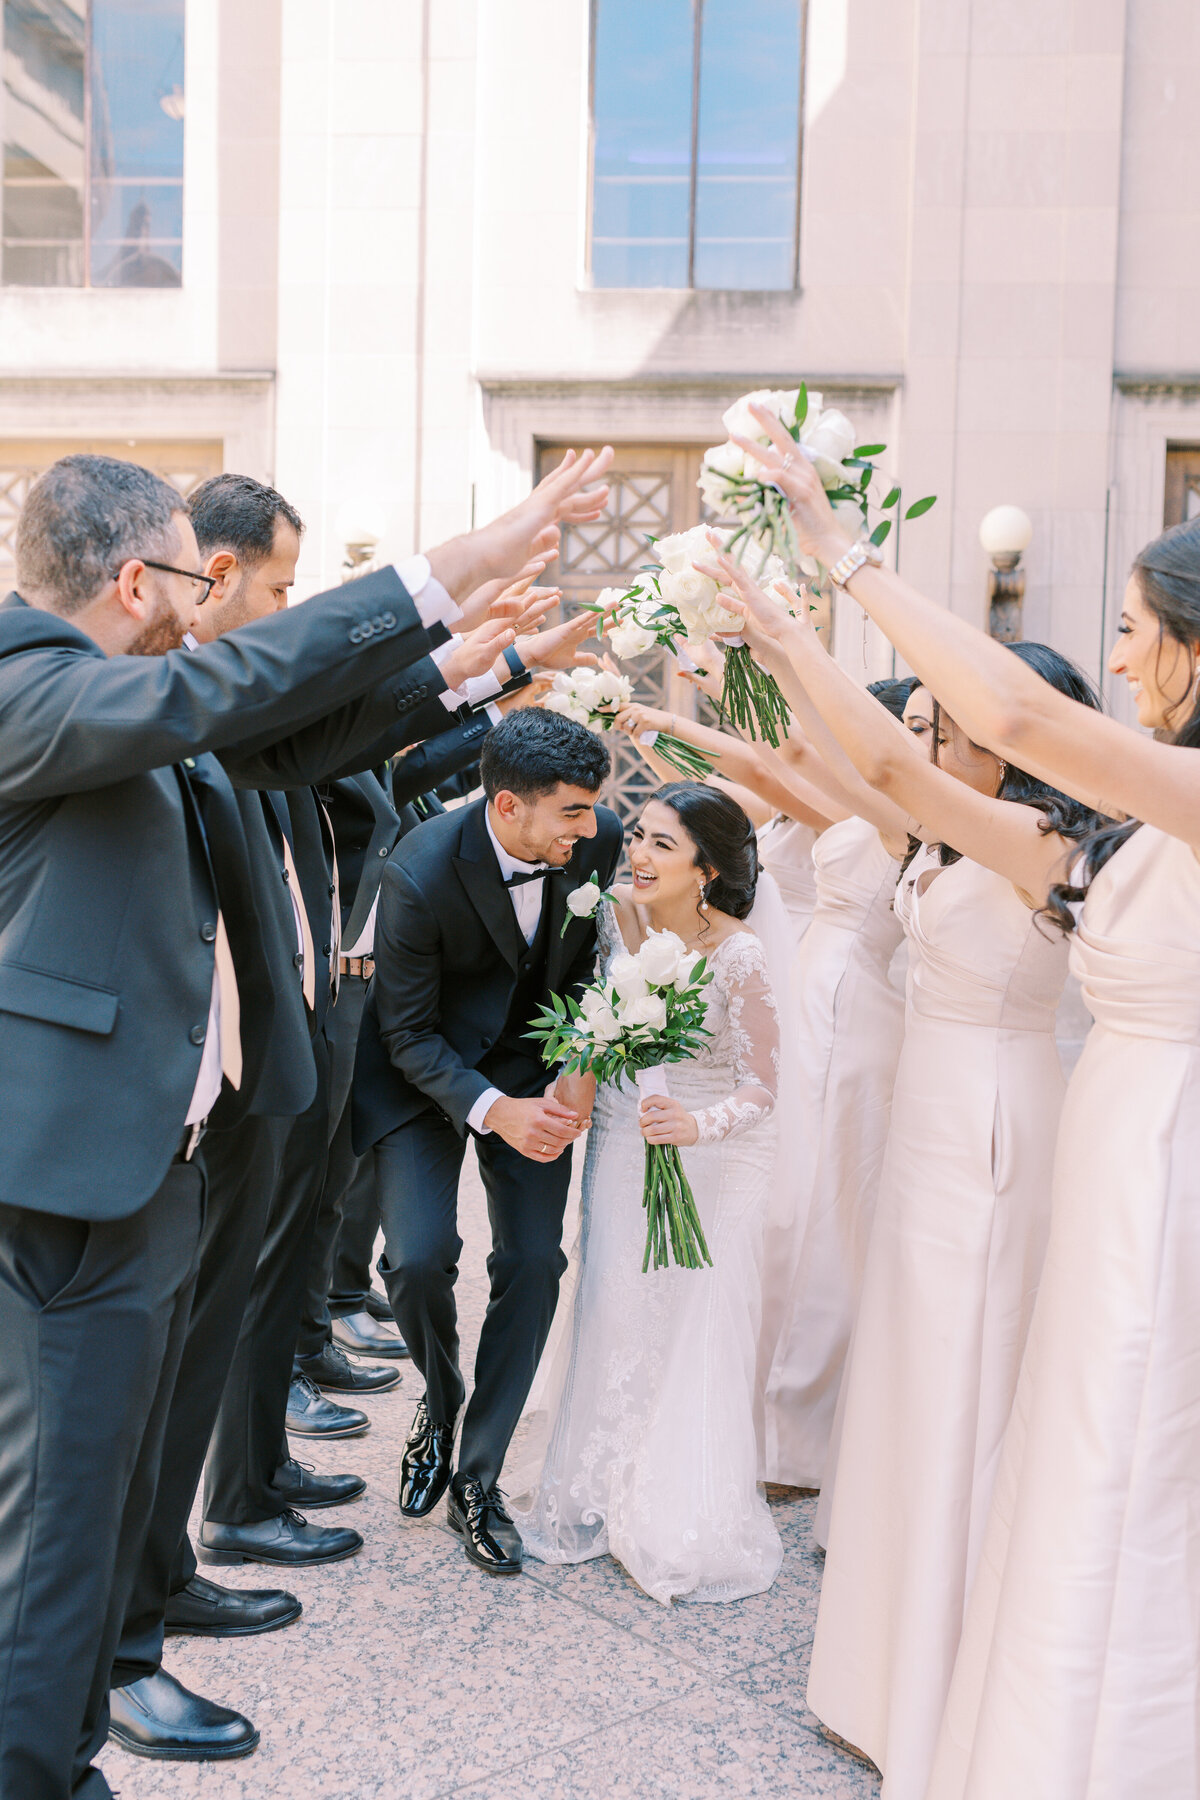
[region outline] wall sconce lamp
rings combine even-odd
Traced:
[[[988,629],[991,636],[1001,642],[1010,643],[1022,639],[1022,612],[1025,587],[1025,572],[1019,565],[1022,554],[1031,540],[1033,529],[1032,522],[1023,510],[1013,505],[1000,505],[988,511],[980,526],[980,541],[992,564],[988,577],[989,617]]]
[[[335,535],[344,548],[340,579],[344,582],[373,571],[377,547],[385,532],[387,521],[379,509],[358,501],[350,501],[339,507],[334,524]]]

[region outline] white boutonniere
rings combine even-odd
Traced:
[[[600,888],[597,875],[593,874],[588,881],[566,895],[567,916],[564,920],[560,936],[564,935],[573,919],[593,918],[603,899],[616,904],[614,895]]]

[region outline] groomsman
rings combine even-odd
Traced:
[[[409,664],[431,646],[427,628],[457,613],[453,600],[552,542],[554,517],[584,517],[596,501],[578,491],[587,458],[483,532],[445,545],[415,569],[415,601],[392,570],[247,628],[238,641],[175,655],[206,587],[192,530],[175,491],[148,472],[103,456],[66,457],[34,485],[17,532],[18,593],[0,605],[0,838],[6,847],[0,910],[0,1337],[0,1623],[7,1675],[0,1696],[0,1793],[28,1800],[100,1800],[111,1791],[90,1760],[105,1737],[111,1660],[154,1496],[162,1439],[189,1314],[202,1212],[203,1174],[193,1152],[224,1080],[240,1091],[244,1074],[239,992],[263,986],[224,910],[252,890],[244,835],[215,751],[256,752]]]
[[[305,985],[317,993],[314,969],[305,969],[307,909],[299,885],[285,798],[239,786],[234,797],[247,849],[252,888],[225,909],[231,938],[258,931],[244,964],[243,1080],[239,1091],[224,1084],[197,1154],[206,1174],[207,1194],[198,1273],[188,1331],[168,1417],[156,1501],[114,1663],[110,1734],[135,1754],[233,1756],[252,1746],[258,1735],[241,1716],[189,1693],[161,1669],[164,1632],[241,1636],[285,1624],[300,1615],[300,1602],[283,1590],[226,1590],[199,1577],[186,1526],[266,1230],[268,1211],[296,1116],[311,1114],[318,1087]],[[215,588],[197,622],[197,636],[208,642],[283,609],[294,577],[302,524],[281,495],[249,478],[224,474],[205,484],[192,498],[191,515],[203,535],[204,570]],[[358,742],[371,754],[383,732],[392,744],[441,726],[443,675],[428,656],[410,669],[254,758],[224,754],[225,769],[239,781],[322,776]],[[357,1476],[324,1478],[336,1499],[363,1491]],[[210,552],[217,519],[238,550]],[[202,809],[206,789],[195,782]]]

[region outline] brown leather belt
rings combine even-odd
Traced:
[[[339,961],[340,973],[342,977],[351,976],[366,980],[370,980],[373,975],[375,965],[373,956],[369,954],[362,957],[352,957],[340,956]]]

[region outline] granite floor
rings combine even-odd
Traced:
[[[505,1583],[473,1571],[443,1520],[444,1506],[425,1524],[402,1523],[394,1502],[399,1449],[420,1388],[409,1364],[401,1388],[366,1402],[373,1424],[366,1438],[298,1453],[324,1470],[352,1470],[366,1476],[369,1491],[358,1503],[317,1516],[323,1521],[353,1523],[367,1541],[352,1561],[290,1577],[305,1613],[291,1628],[247,1640],[168,1639],[166,1667],[193,1689],[248,1713],[262,1730],[261,1748],[249,1758],[226,1764],[155,1763],[108,1747],[101,1764],[122,1800],[432,1800],[461,1793],[475,1800],[699,1800],[788,1795],[863,1800],[879,1791],[875,1771],[824,1735],[803,1701],[820,1572],[809,1531],[814,1499],[787,1489],[772,1493],[771,1504],[787,1550],[782,1572],[768,1594],[728,1605],[663,1607],[648,1599],[609,1558],[568,1569],[531,1563],[523,1577]],[[460,1297],[465,1353],[472,1354],[485,1294],[486,1219],[478,1183],[464,1183]],[[270,1571],[250,1567],[210,1571],[231,1586],[270,1585]]]

